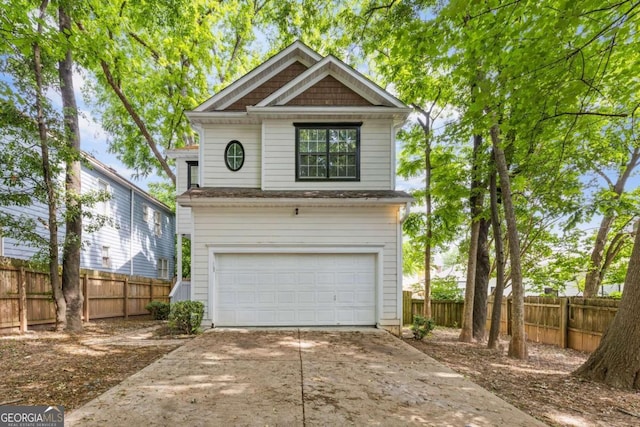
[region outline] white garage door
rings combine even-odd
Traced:
[[[376,300],[375,271],[375,254],[273,254],[216,254],[216,279],[214,285],[216,326],[293,326],[316,325],[374,325]]]

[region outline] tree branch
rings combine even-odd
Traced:
[[[116,82],[107,63],[103,60],[100,61],[101,66],[108,83],[118,97],[129,114],[136,124],[161,166],[164,171],[172,181],[175,186],[176,182],[176,177],[166,161],[165,157],[161,154],[155,141],[149,132],[146,126],[119,86]]]

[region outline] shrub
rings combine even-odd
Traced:
[[[414,339],[418,340],[422,340],[426,336],[434,329],[436,325],[434,320],[430,318],[422,317],[424,316],[415,315],[413,325],[412,323],[411,329],[413,333]]]
[[[606,295],[610,298],[615,299],[621,299],[622,297],[622,292],[620,291],[613,291]]]
[[[152,301],[145,306],[145,310],[149,311],[154,320],[167,320],[170,312],[170,304],[165,302],[157,301]]]
[[[198,301],[180,301],[171,305],[169,316],[169,328],[175,332],[189,334],[195,334],[199,332],[204,313],[204,305]]]
[[[463,300],[463,291],[458,286],[457,280],[452,276],[448,276],[441,278],[433,278],[431,285],[431,300],[452,300],[459,301]]]

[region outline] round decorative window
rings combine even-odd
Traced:
[[[243,146],[238,140],[233,140],[227,144],[225,151],[225,163],[228,169],[232,171],[237,171],[243,166],[244,160],[245,155]]]

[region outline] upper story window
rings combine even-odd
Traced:
[[[164,258],[160,258],[158,261],[157,265],[158,269],[158,277],[162,279],[169,279],[168,260]]]
[[[96,207],[97,213],[102,215],[109,216],[110,214],[110,204],[111,192],[110,187],[108,183],[98,178],[98,190],[100,194],[100,198],[103,199],[96,203]]]
[[[294,124],[296,128],[296,180],[300,181],[313,180],[345,180],[358,181],[360,177],[360,131],[361,123],[337,124],[299,124]]]
[[[194,187],[199,187],[199,170],[198,161],[187,161],[188,175],[187,180],[188,178],[187,189]]]
[[[232,171],[238,171],[242,167],[244,162],[245,156],[244,148],[240,142],[236,140],[231,140],[227,145],[225,149],[225,163],[228,169]]]
[[[106,268],[110,268],[111,266],[111,261],[109,253],[109,249],[111,249],[107,246],[102,246],[101,252],[102,266],[102,267]]]
[[[154,229],[154,233],[157,237],[162,235],[162,221],[161,223],[162,217],[161,212],[157,211],[153,211]]]
[[[150,218],[150,209],[148,205],[144,204],[143,203],[142,209],[142,213],[143,221],[146,223],[148,223]]]

